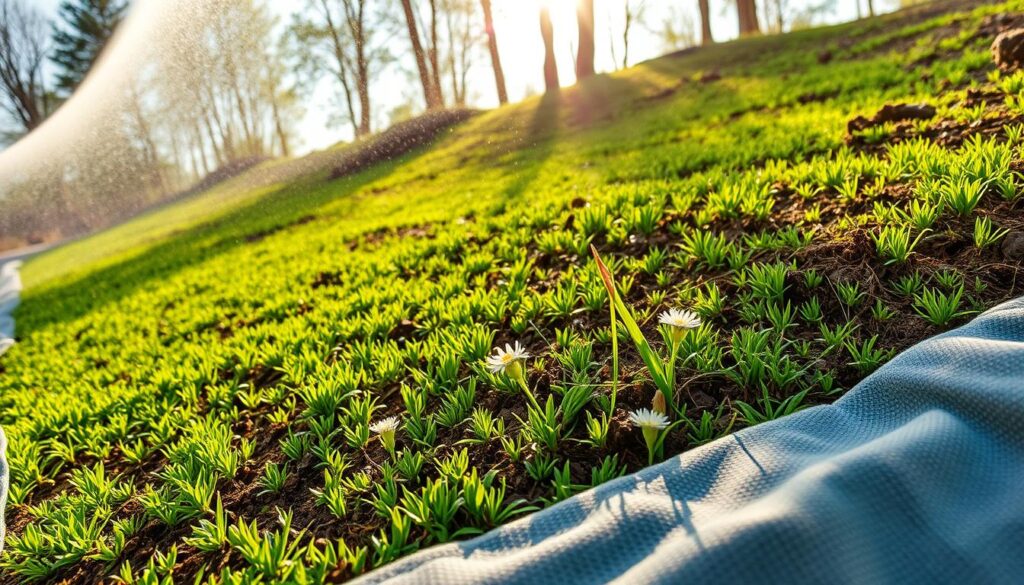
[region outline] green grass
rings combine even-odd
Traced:
[[[327,181],[327,169],[273,162],[269,179],[253,173],[29,261],[17,345],[0,360],[0,421],[9,435],[12,476],[6,547],[0,562],[3,583],[61,578],[77,583],[116,573],[126,582],[191,581],[200,572],[212,582],[322,582],[329,575],[352,576],[433,544],[480,533],[630,471],[732,432],[834,399],[909,344],[961,322],[975,312],[1014,295],[1017,265],[1002,256],[997,239],[1024,226],[1012,211],[1020,186],[1020,81],[991,71],[983,28],[987,14],[1024,8],[1018,0],[930,19],[901,16],[722,45],[652,61],[563,91],[475,116],[426,147],[344,179]],[[929,102],[939,110],[934,120],[894,123],[847,138],[846,121],[894,102]],[[703,323],[685,331],[657,324],[667,308],[692,309]],[[529,355],[493,372],[486,361],[495,349],[519,341]],[[613,296],[591,252],[593,245],[615,278]],[[634,429],[628,420],[640,408],[663,413],[634,419],[648,425]],[[974,132],[985,124],[1001,124],[1000,132]],[[713,69],[721,79],[701,81]]]

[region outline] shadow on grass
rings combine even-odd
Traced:
[[[323,205],[342,198],[350,197],[363,186],[386,177],[399,167],[414,160],[425,152],[427,148],[421,148],[395,160],[374,166],[358,174],[328,182],[321,175],[281,187],[240,208],[176,233],[140,253],[129,258],[68,279],[56,286],[48,286],[38,293],[28,289],[18,315],[20,333],[24,336],[54,323],[74,320],[90,312],[116,302],[154,281],[165,279],[182,270],[233,250],[265,235],[301,223]],[[46,307],[37,312],[34,307]]]
[[[525,139],[530,146],[520,150],[513,163],[515,170],[514,179],[505,187],[501,204],[513,203],[520,199],[539,174],[544,161],[549,158],[554,148],[558,135],[559,115],[562,99],[561,91],[547,92],[537,104],[525,133]]]

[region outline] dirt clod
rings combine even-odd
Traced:
[[[716,69],[704,72],[699,79],[700,82],[705,84],[717,81],[721,79],[722,77],[721,73]]]
[[[936,113],[935,107],[927,104],[886,104],[870,120],[860,115],[848,121],[848,133],[852,134],[883,123],[915,119],[932,119]]]
[[[991,47],[991,51],[994,62],[1001,69],[1005,71],[1012,70],[1017,68],[1024,64],[1024,28],[1016,28],[1001,33],[995,39]]]

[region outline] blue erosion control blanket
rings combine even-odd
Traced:
[[[812,408],[780,420],[749,428],[630,476],[621,478],[469,541],[431,548],[366,575],[361,583],[393,582],[454,583],[707,583],[1024,583],[1024,298],[991,309],[966,326],[921,343],[898,356],[834,404]]]
[[[12,314],[19,303],[19,295],[22,287],[18,269],[21,264],[18,260],[0,265],[0,356],[14,344],[14,322]]]
[[[18,260],[0,265],[0,357],[14,344],[14,322],[12,314],[19,303],[19,297],[22,286],[18,270],[21,264]],[[0,512],[5,508],[9,477],[6,459],[6,437],[0,428]],[[0,513],[0,550],[3,550],[4,527],[4,515]]]

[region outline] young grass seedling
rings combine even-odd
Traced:
[[[662,391],[671,403],[673,395],[673,389],[666,374],[664,365],[659,357],[650,346],[630,312],[617,292],[611,272],[602,260],[595,247],[591,246],[591,252],[596,262],[609,297],[610,303],[614,305],[616,314],[625,327],[627,332],[637,349],[657,388]]]
[[[980,249],[989,247],[995,244],[1007,234],[1011,230],[1007,229],[1000,230],[994,227],[989,217],[978,217],[975,221],[973,236],[975,246]]]
[[[906,227],[885,226],[876,234],[872,234],[879,256],[884,259],[886,265],[898,264],[906,262],[917,245],[925,234],[923,230],[916,238],[912,238],[910,229]]]
[[[964,289],[961,284],[953,293],[948,295],[936,289],[925,289],[922,294],[914,296],[914,308],[917,313],[928,322],[936,326],[944,326],[954,319],[968,313],[959,309]]]

